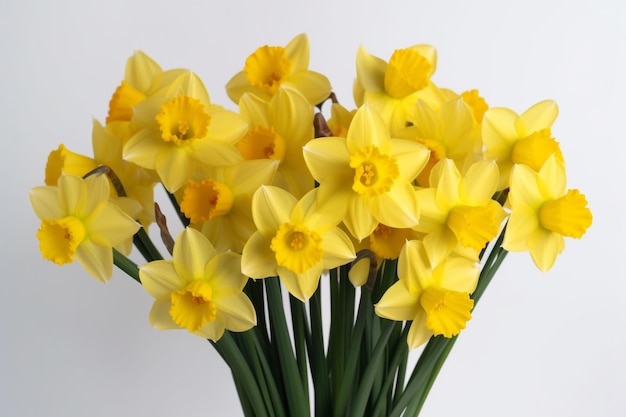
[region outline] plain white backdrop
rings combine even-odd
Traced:
[[[583,240],[567,240],[566,249],[548,274],[538,272],[527,254],[511,254],[482,300],[440,374],[423,411],[423,416],[624,416],[626,384],[626,245],[625,148],[626,134],[626,3],[619,1],[379,1],[149,1],[7,1],[0,1],[0,115],[2,136],[0,243],[0,415],[5,417],[196,416],[241,416],[229,371],[208,343],[183,331],[160,332],[149,327],[147,316],[153,299],[133,281],[118,271],[108,285],[97,283],[76,264],[60,268],[40,258],[35,234],[39,225],[28,201],[28,189],[42,184],[47,153],[61,143],[73,150],[89,154],[92,119],[104,120],[110,95],[123,77],[125,61],[136,50],[144,50],[165,68],[184,67],[197,72],[203,79],[214,102],[234,109],[222,87],[242,67],[246,56],[261,44],[284,45],[298,33],[307,32],[311,43],[311,68],[328,75],[341,102],[351,108],[355,56],[359,44],[386,60],[395,49],[425,42],[438,48],[439,63],[434,82],[457,91],[478,88],[491,106],[506,106],[518,112],[547,97],[557,101],[561,111],[553,130],[568,164],[569,186],[586,193],[595,221]]]

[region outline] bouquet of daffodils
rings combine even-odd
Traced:
[[[558,112],[555,101],[541,101],[520,114],[503,107],[489,107],[475,89],[460,93],[436,85],[431,79],[438,63],[435,49],[426,44],[395,50],[387,62],[361,48],[356,52],[355,110],[340,105],[326,76],[309,69],[309,44],[306,35],[298,35],[285,46],[263,46],[254,51],[225,87],[236,107],[233,111],[212,102],[201,78],[186,69],[165,70],[141,51],[129,58],[123,79],[111,97],[105,123],[93,121],[93,156],[76,154],[62,145],[50,153],[45,170],[45,185],[31,189],[30,200],[41,223],[37,236],[43,257],[61,266],[77,260],[97,281],[108,282],[114,265],[139,282],[155,300],[148,319],[156,329],[182,329],[208,340],[230,367],[245,416],[417,416],[438,373],[459,334],[508,251],[528,251],[539,270],[548,271],[564,247],[564,237],[581,238],[593,220],[584,195],[566,185],[564,157],[550,130]],[[177,215],[174,234],[154,198],[154,187],[161,182]],[[408,367],[408,351],[426,344],[413,370]],[[148,233],[150,224],[161,242],[156,246]]]

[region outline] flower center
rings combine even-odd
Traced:
[[[458,206],[453,208],[447,218],[447,225],[452,231],[463,246],[479,250],[483,248],[487,242],[491,241],[498,234],[501,223],[505,216],[505,213],[497,202],[491,200],[483,206]]]
[[[350,166],[355,169],[354,180],[352,189],[359,194],[365,196],[373,196],[386,193],[390,190],[394,183],[395,179],[399,177],[399,170],[396,159],[388,155],[382,155],[376,146],[371,145],[356,152],[350,158]]]
[[[213,292],[210,284],[201,280],[194,280],[184,288],[171,294],[171,300],[170,315],[175,323],[191,332],[195,332],[202,328],[204,324],[214,321],[216,317],[217,309],[213,301]]]
[[[237,144],[237,146],[244,159],[248,160],[259,159],[269,159],[283,161],[285,154],[285,140],[271,127],[268,128],[260,126],[250,130]]]
[[[568,237],[581,238],[592,223],[592,216],[591,212],[587,206],[587,202],[584,195],[575,189],[569,191],[563,196],[555,200],[545,202],[539,209],[539,222],[542,227]]]
[[[417,183],[420,187],[430,187],[430,174],[434,166],[441,160],[445,158],[447,154],[445,146],[440,141],[431,139],[419,138],[414,139],[419,143],[423,145],[430,150],[429,159],[424,167],[415,179]]]
[[[138,90],[134,88],[124,81],[123,80],[114,93],[109,103],[109,108],[108,115],[106,119],[107,124],[114,121],[130,121],[133,114],[133,107],[147,97],[144,94]]]
[[[470,90],[460,94],[463,100],[470,108],[472,112],[474,119],[476,123],[480,123],[482,121],[484,114],[489,108],[486,102],[483,98],[478,95],[478,90]]]
[[[276,46],[266,46],[260,47],[246,59],[243,71],[246,73],[248,82],[252,85],[265,91],[273,95],[290,72],[291,66],[291,62],[286,55],[284,47]]]
[[[181,211],[189,218],[191,223],[196,223],[209,220],[222,215],[229,213],[232,207],[234,198],[232,192],[229,187],[224,184],[209,179],[198,182],[190,180],[185,188],[182,200],[180,204]]]
[[[289,223],[283,223],[279,228],[270,245],[271,250],[274,251],[276,260],[278,265],[286,268],[296,273],[303,273],[321,261],[323,253],[322,245],[322,238],[315,232],[310,230],[302,225],[296,225]]]
[[[471,319],[471,313],[474,303],[467,293],[446,290],[446,289],[430,286],[424,290],[420,298],[420,304],[425,311],[427,316],[426,321],[426,327],[433,331],[434,335],[442,335],[449,338],[460,333],[460,331],[466,327],[466,323]]]
[[[76,249],[84,239],[86,234],[85,228],[82,222],[78,218],[70,216],[54,220],[46,219],[42,220],[40,228],[36,234],[40,244],[40,250],[44,258],[59,265],[67,264],[72,262]]]
[[[162,135],[162,139],[167,142],[172,142],[178,145],[184,145],[195,139],[203,138],[207,133],[210,117],[205,111],[204,106],[199,100],[185,96],[179,96],[164,103],[161,108],[161,112],[156,116]]]
[[[391,57],[385,73],[384,82],[385,90],[391,97],[399,99],[406,97],[428,86],[430,74],[432,66],[427,59],[414,49],[407,48],[394,51]]]
[[[380,258],[389,259],[394,259],[398,258],[402,248],[407,240],[412,240],[415,236],[415,232],[407,228],[394,228],[381,224],[380,223],[369,237],[371,250]]]
[[[542,129],[524,138],[517,140],[512,150],[511,159],[514,164],[523,164],[527,165],[538,172],[548,157],[555,153],[557,161],[563,163],[563,157],[559,145],[551,135],[550,129]]]

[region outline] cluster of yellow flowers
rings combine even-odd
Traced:
[[[105,283],[111,276],[115,256],[129,255],[135,235],[156,221],[167,238],[168,230],[155,216],[154,185],[160,182],[170,194],[186,227],[169,247],[173,260],[150,257],[137,273],[145,290],[155,298],[149,321],[159,329],[182,328],[210,340],[220,340],[225,330],[243,332],[258,323],[255,307],[243,290],[249,280],[278,276],[289,293],[304,303],[314,294],[325,271],[351,264],[350,276],[353,286],[371,285],[371,275],[384,259],[397,259],[397,276],[374,306],[379,317],[412,322],[408,338],[409,347],[419,347],[433,335],[455,336],[468,322],[480,271],[479,260],[488,244],[499,236],[506,251],[529,251],[537,267],[546,272],[564,247],[564,237],[580,238],[593,221],[584,196],[566,187],[564,158],[550,130],[559,110],[553,101],[540,101],[520,115],[506,108],[490,108],[474,89],[460,94],[432,83],[437,61],[435,48],[424,44],[394,51],[388,62],[358,49],[354,87],[355,111],[338,104],[325,75],[309,70],[309,44],[306,35],[298,35],[286,46],[261,46],[246,59],[243,69],[226,84],[226,91],[239,110],[233,112],[213,103],[199,76],[184,69],[164,70],[144,53],[137,52],[128,60],[125,76],[110,101],[107,123],[93,122],[93,157],[78,155],[61,145],[49,155],[44,186],[31,189],[32,207],[42,223],[37,235],[43,257],[60,265],[78,260],[91,275]],[[327,124],[321,110],[330,115]],[[322,108],[330,100],[330,110]]]

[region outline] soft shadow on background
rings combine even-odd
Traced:
[[[527,254],[511,254],[484,297],[444,367],[422,412],[428,416],[626,416],[623,397],[626,387],[626,311],[625,228],[624,105],[626,62],[626,5],[617,1],[348,1],[231,1],[215,2],[115,1],[0,2],[0,109],[4,148],[0,169],[5,198],[1,207],[0,368],[0,415],[7,417],[194,416],[241,416],[229,371],[207,342],[184,331],[159,332],[149,326],[147,316],[152,300],[137,283],[117,271],[108,285],[98,283],[74,264],[60,268],[41,259],[35,234],[39,224],[27,201],[28,189],[42,184],[46,155],[60,143],[77,152],[90,153],[92,118],[105,119],[109,98],[123,76],[126,59],[136,50],[144,50],[164,68],[186,67],[200,74],[214,102],[236,110],[222,87],[242,67],[246,56],[263,44],[284,45],[298,33],[307,32],[311,43],[310,68],[328,75],[341,102],[351,108],[356,49],[361,45],[386,60],[395,49],[425,42],[437,47],[439,60],[434,82],[459,92],[476,87],[491,106],[504,106],[520,112],[542,99],[556,99],[561,111],[552,131],[561,145],[568,167],[568,186],[586,193],[595,222],[582,241],[568,239],[566,249],[548,274],[538,272]]]

